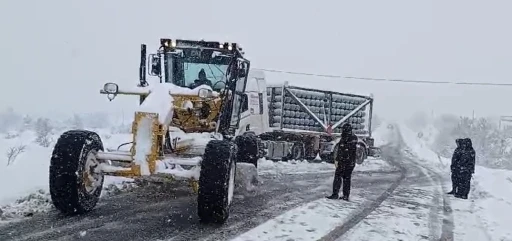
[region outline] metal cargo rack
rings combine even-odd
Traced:
[[[269,126],[275,130],[298,132],[307,132],[334,135],[339,135],[341,132],[341,125],[346,122],[352,124],[355,135],[367,136],[371,136],[371,119],[373,108],[373,96],[358,95],[293,86],[289,86],[287,82],[283,85],[267,87],[267,95],[269,107]]]

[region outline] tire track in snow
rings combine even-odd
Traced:
[[[236,208],[232,212],[233,215],[224,226],[212,228],[196,225],[173,236],[166,240],[201,240],[206,241],[229,240],[243,233],[248,232],[270,220],[273,220],[278,216],[292,209],[299,208],[303,205],[324,198],[325,193],[330,192],[332,187],[332,173],[322,180],[318,180],[310,185],[304,185],[302,189],[287,193],[275,196],[270,201],[253,212],[248,213]],[[390,183],[389,179],[396,179],[397,172],[394,172],[394,178],[390,178],[390,174],[376,175],[370,178],[358,174],[355,178],[358,182],[354,185],[359,188],[365,186],[377,186],[372,182],[378,182],[386,185]]]
[[[415,155],[406,147],[405,149],[408,150],[408,154],[410,154],[410,161],[418,167],[426,170],[428,172],[424,173],[431,178],[433,178],[438,184],[443,192],[439,196],[439,198],[442,198],[442,203],[443,217],[442,221],[441,234],[438,240],[443,241],[450,241],[454,239],[454,226],[453,215],[450,200],[443,194],[447,192],[446,188],[443,183],[443,178],[436,172],[429,167],[421,164],[413,159],[420,159]],[[406,146],[401,133],[397,127],[396,130],[396,136],[401,146]]]
[[[453,240],[453,219],[450,206],[449,199],[444,197],[443,192],[445,191],[442,179],[437,173],[421,164],[416,156],[410,152],[402,139],[398,129],[395,132],[395,143],[392,148],[394,152],[390,161],[399,160],[402,167],[406,169],[407,175],[404,182],[402,182],[390,197],[382,202],[373,212],[365,217],[355,217],[353,222],[338,228],[337,233],[324,238],[323,240],[336,240],[336,235],[339,240],[376,240],[380,239],[391,240]],[[393,216],[392,222],[386,221]],[[395,229],[391,225],[397,225]]]
[[[395,155],[389,155],[389,157],[384,159],[392,165],[400,170],[400,177],[383,193],[376,199],[368,205],[364,207],[358,212],[355,214],[346,222],[343,225],[336,228],[319,240],[322,241],[333,241],[337,239],[343,235],[354,227],[362,221],[382,204],[395,190],[402,182],[405,179],[407,171],[393,156],[397,157],[396,153],[392,153]],[[390,145],[386,145],[381,147],[381,149],[385,149],[392,147]],[[397,148],[390,148],[396,152]]]

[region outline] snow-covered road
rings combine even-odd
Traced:
[[[293,240],[297,241],[316,240],[328,241],[337,240],[449,240],[453,237],[453,218],[450,211],[449,200],[444,196],[443,182],[437,173],[424,166],[419,162],[419,158],[406,151],[408,147],[404,145],[399,132],[396,128],[389,136],[393,141],[382,148],[384,159],[400,167],[402,171],[398,177],[385,188],[373,189],[369,187],[362,189],[354,188],[354,193],[350,202],[320,199],[305,204],[289,211],[237,237],[232,241],[254,241]]]
[[[95,212],[79,217],[64,217],[53,211],[46,213],[36,213],[34,217],[0,226],[0,240],[112,240],[174,240],[293,241],[378,240],[512,240],[508,225],[511,216],[502,214],[512,209],[512,199],[495,184],[512,184],[512,173],[478,167],[469,200],[460,200],[445,194],[450,184],[446,161],[428,150],[417,141],[414,133],[397,126],[385,135],[389,142],[382,142],[383,160],[370,158],[364,165],[356,167],[353,178],[351,201],[328,200],[323,197],[331,192],[334,166],[324,163],[312,163],[293,161],[286,163],[261,160],[259,166],[262,183],[255,192],[236,196],[229,221],[223,226],[206,226],[198,224],[195,197],[182,187],[153,185],[143,188],[136,188],[118,195],[104,197]]]
[[[221,227],[202,226],[198,224],[195,198],[185,189],[173,187],[160,187],[155,185],[145,188],[138,188],[126,193],[102,199],[97,209],[87,215],[75,217],[64,217],[54,211],[37,214],[34,217],[0,227],[0,240],[75,240],[80,237],[84,240],[228,240],[284,213],[289,210],[299,207],[303,204],[320,199],[331,191],[333,171],[316,173],[309,172],[296,174],[291,173],[265,174],[260,178],[263,182],[257,192],[249,195],[236,195],[229,222]],[[387,171],[383,172],[358,172],[354,174],[354,189],[362,192],[355,191],[354,201],[358,195],[367,199],[369,194],[384,190],[399,177],[399,173]],[[290,164],[295,166],[300,169],[300,164]]]

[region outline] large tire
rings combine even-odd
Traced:
[[[198,215],[201,222],[206,223],[214,223],[221,224],[225,223],[229,216],[230,206],[233,199],[236,169],[235,154],[237,150],[236,146],[232,143],[226,140],[211,140],[206,147],[201,166],[198,195]]]
[[[294,144],[291,151],[289,159],[293,160],[297,160],[298,161],[304,159],[304,153],[305,151],[302,143],[294,143]]]
[[[359,165],[363,163],[366,158],[366,148],[362,145],[358,145],[356,151],[356,163]]]
[[[236,137],[235,141],[238,148],[236,159],[237,162],[247,163],[251,163],[257,167],[258,160],[261,155],[260,151],[260,146],[258,137],[253,133],[250,132]]]
[[[335,161],[339,146],[337,142],[334,147],[332,152],[327,154],[321,154],[320,156],[321,160],[327,162],[327,163],[331,163],[335,164]]]
[[[102,172],[93,172],[98,165],[95,154],[99,151],[103,151],[103,144],[98,134],[90,131],[82,130],[73,130],[65,132],[61,135],[56,144],[53,151],[49,171],[49,185],[51,198],[54,205],[61,212],[67,214],[79,214],[91,211],[96,206],[102,190],[104,178]]]

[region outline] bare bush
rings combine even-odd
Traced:
[[[18,155],[25,151],[26,145],[18,145],[20,146],[10,147],[6,153],[7,161],[7,165],[13,164],[16,159]]]

